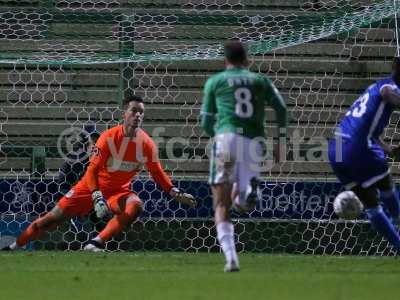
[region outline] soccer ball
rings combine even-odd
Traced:
[[[354,192],[350,191],[345,191],[338,194],[335,199],[333,205],[334,211],[338,217],[347,220],[352,220],[357,218],[360,214],[364,208],[362,203]]]

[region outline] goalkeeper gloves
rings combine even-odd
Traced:
[[[94,205],[94,209],[97,217],[99,218],[103,218],[112,213],[108,205],[106,200],[103,196],[101,192],[102,191],[97,190],[92,193],[92,198]]]
[[[193,195],[186,193],[185,193],[177,188],[175,187],[173,187],[170,192],[170,196],[174,198],[179,203],[187,205],[193,208],[197,205],[197,203]]]

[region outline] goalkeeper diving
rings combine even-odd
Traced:
[[[36,220],[10,245],[1,250],[13,250],[21,248],[31,241],[41,238],[45,232],[52,230],[65,221],[76,216],[86,216],[94,207],[97,217],[102,218],[113,215],[101,232],[84,246],[84,250],[96,252],[103,251],[105,243],[137,220],[143,209],[143,203],[135,193],[130,190],[131,183],[137,173],[145,166],[157,184],[166,192],[178,202],[193,207],[197,205],[193,196],[174,187],[170,178],[163,169],[158,158],[157,147],[151,138],[141,127],[144,115],[144,104],[141,97],[135,95],[126,97],[123,105],[125,110],[123,123],[103,132],[100,136],[91,154],[87,171],[80,181],[65,194],[51,211]]]

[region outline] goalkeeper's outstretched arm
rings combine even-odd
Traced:
[[[178,202],[184,204],[194,207],[196,206],[196,202],[195,198],[191,195],[182,191],[177,188],[173,186],[170,176],[166,173],[162,167],[158,157],[158,151],[156,146],[151,139],[144,147],[146,159],[146,167],[154,180],[159,186],[166,192]]]

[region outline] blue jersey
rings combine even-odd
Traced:
[[[378,138],[382,134],[384,129],[388,125],[391,114],[394,110],[394,106],[383,100],[380,92],[383,86],[389,85],[400,93],[400,90],[391,77],[378,81],[366,89],[366,90],[351,106],[338,126],[335,134],[345,137],[362,144],[370,145],[373,140]]]

